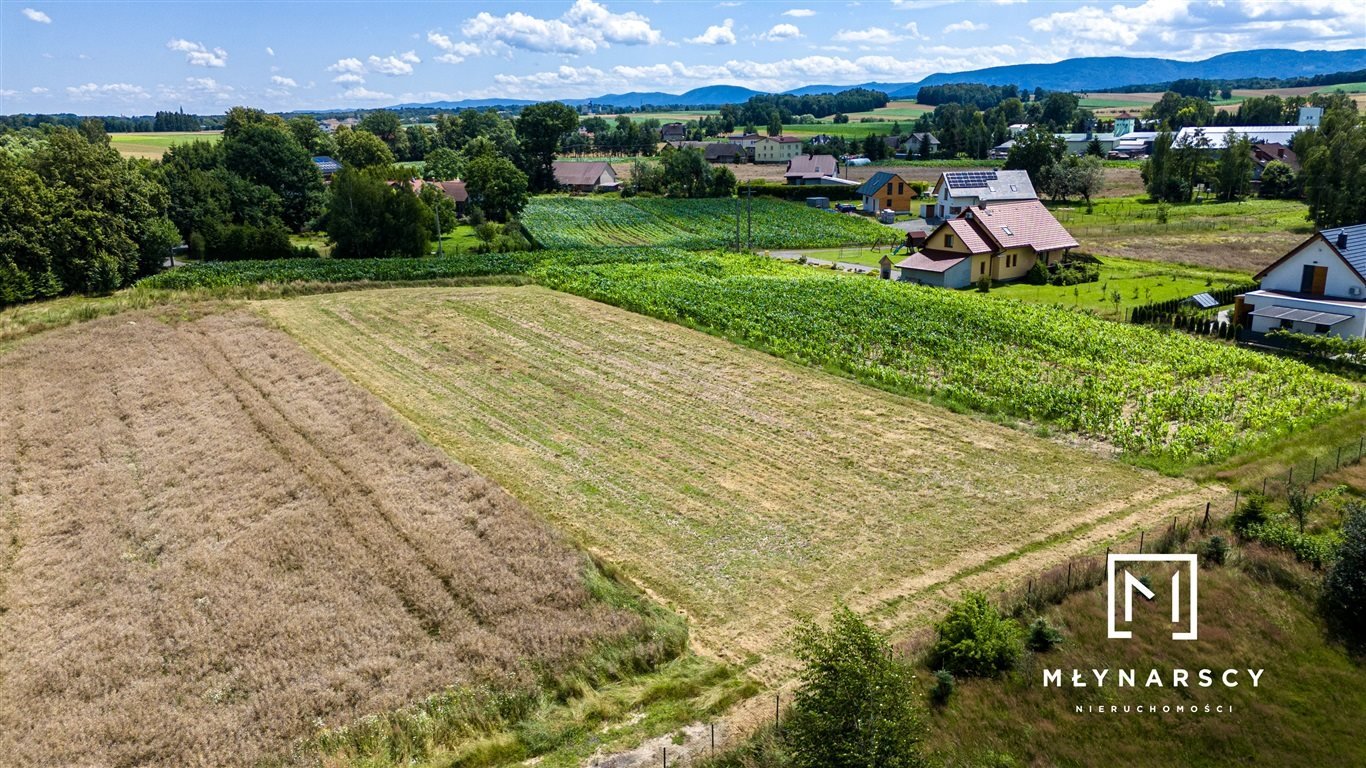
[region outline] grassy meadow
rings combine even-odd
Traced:
[[[1163,207],[1141,196],[1094,198],[1091,214],[1081,202],[1046,202],[1057,220],[1077,239],[1083,252],[1146,261],[1182,263],[1222,272],[1256,273],[1313,233],[1304,202],[1254,198],[1228,203],[1211,200],[1166,206],[1166,224],[1158,218]]]
[[[145,159],[160,159],[169,148],[178,144],[199,141],[217,142],[221,137],[222,131],[203,131],[199,132],[148,132],[116,133],[110,134],[111,145],[126,157]]]
[[[1107,319],[1122,320],[1125,312],[1134,306],[1188,297],[1206,291],[1251,282],[1251,274],[1187,266],[1182,264],[1142,261],[1101,256],[1100,277],[1097,282],[1068,286],[1041,286],[1018,282],[994,286],[987,296],[1084,309]],[[1114,292],[1121,296],[1118,304],[1113,299]]]
[[[264,308],[271,320],[415,424],[431,442],[495,480],[589,550],[690,620],[694,646],[731,663],[760,662],[750,672],[771,683],[785,678],[784,637],[800,611],[827,611],[838,597],[863,610],[878,610],[891,628],[922,625],[962,586],[1001,583],[1117,531],[1126,531],[1202,503],[1206,492],[1185,481],[1161,477],[1052,441],[864,386],[672,324],[538,287],[510,289],[398,290],[337,294],[269,303]]]

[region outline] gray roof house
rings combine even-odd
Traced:
[[[1366,223],[1319,231],[1256,275],[1260,288],[1235,298],[1236,317],[1256,335],[1276,330],[1359,339],[1366,337]]]

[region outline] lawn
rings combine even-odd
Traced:
[[[523,502],[690,620],[694,645],[727,661],[762,660],[754,672],[770,682],[785,677],[785,635],[800,612],[824,613],[840,600],[884,616],[888,628],[922,626],[961,585],[1000,584],[1085,547],[1090,540],[1200,506],[1207,494],[1187,481],[1161,477],[1067,445],[874,389],[673,324],[537,287],[516,288],[402,289],[317,296],[264,304],[268,318],[413,422],[428,440],[502,484]]]
[[[221,138],[222,131],[204,131],[200,132],[148,132],[116,133],[110,134],[111,145],[122,154],[128,157],[148,159],[160,159],[171,146],[200,140],[216,142]]]
[[[1046,203],[1055,216],[1079,242],[1083,252],[1153,261],[1186,263],[1216,270],[1256,273],[1313,233],[1312,224],[1306,220],[1307,207],[1301,201],[1252,198],[1239,202],[1224,203],[1213,200],[1167,206],[1167,224],[1159,222],[1159,206],[1140,194],[1126,197],[1096,198],[1092,214],[1080,202]]]
[[[1085,309],[1106,318],[1122,320],[1125,312],[1134,306],[1187,297],[1214,289],[1250,283],[1250,274],[1192,267],[1178,264],[1138,261],[1113,257],[1102,257],[1099,282],[1068,286],[1040,286],[1019,282],[996,285],[987,296]],[[1117,293],[1121,296],[1118,305],[1112,296]]]

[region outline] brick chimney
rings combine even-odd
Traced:
[[[1336,239],[1336,247],[1340,250],[1347,248],[1348,236],[1345,230],[1344,231],[1340,231]]]

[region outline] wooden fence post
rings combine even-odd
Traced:
[[[1317,457],[1315,456],[1313,460],[1312,468],[1311,473],[1311,484],[1317,480]]]
[[[1264,476],[1262,490],[1262,495],[1265,496],[1266,492],[1267,478],[1265,477]]]
[[[1340,469],[1341,463],[1342,447],[1338,446],[1337,453],[1335,463],[1335,470]]]
[[[1203,533],[1206,529],[1209,521],[1210,507],[1210,502],[1207,502],[1204,517],[1201,528]]]
[[[1240,491],[1235,491],[1235,499],[1233,507],[1233,514],[1237,514],[1239,504],[1240,496]]]
[[[1143,553],[1144,546],[1144,542],[1146,531],[1141,530],[1140,535],[1140,539],[1139,554]]]
[[[1070,594],[1071,585],[1072,581],[1072,570],[1073,566],[1072,561],[1069,557],[1068,569],[1067,584],[1067,590]]]

